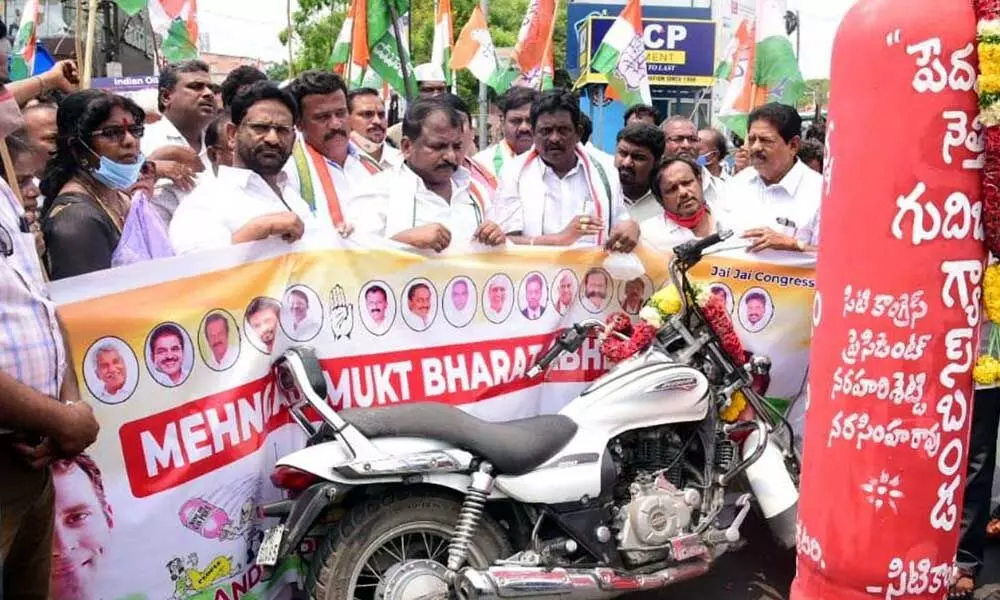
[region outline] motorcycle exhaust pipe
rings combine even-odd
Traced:
[[[536,600],[604,600],[628,593],[656,589],[706,574],[712,562],[706,559],[681,564],[648,574],[627,574],[608,568],[580,569],[493,566],[485,570],[466,568],[459,575],[455,587],[459,600],[499,600],[511,598],[528,598]]]
[[[784,549],[790,549],[796,546],[796,522],[799,493],[788,471],[780,450],[774,440],[766,439],[762,453],[745,471],[748,480],[774,538]],[[752,431],[741,448],[744,458],[760,450],[761,437],[758,431]]]

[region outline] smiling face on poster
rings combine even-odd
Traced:
[[[221,309],[217,309],[207,313],[203,320],[200,328],[199,343],[199,351],[202,359],[209,368],[215,371],[223,371],[233,367],[240,354],[240,333],[234,317],[226,311]]]
[[[545,313],[548,303],[548,287],[542,272],[534,271],[529,273],[522,279],[518,292],[518,307],[523,316],[530,320],[537,320]]]
[[[308,286],[302,285],[294,285],[289,288],[284,295],[280,320],[282,331],[292,340],[298,342],[306,342],[316,337],[321,329],[323,321],[323,308],[318,294]]]
[[[113,337],[105,337],[94,343],[86,353],[84,375],[86,387],[92,396],[102,403],[111,405],[123,403],[131,397],[137,387],[139,378],[139,368],[138,361],[133,351],[123,340]]]
[[[483,292],[483,305],[485,315],[490,322],[498,324],[506,321],[512,311],[514,300],[513,283],[507,275],[501,273],[494,275],[489,279]]]
[[[151,331],[146,343],[146,363],[150,374],[156,382],[165,387],[175,387],[181,385],[191,373],[194,361],[194,350],[190,336],[179,324],[168,322],[158,326]]]
[[[390,286],[382,281],[371,281],[362,286],[359,298],[360,311],[362,323],[369,332],[377,336],[384,335],[393,324],[396,314],[396,307],[395,296]]]
[[[755,333],[764,329],[772,321],[774,310],[773,300],[765,289],[759,287],[749,288],[740,301],[739,314],[739,323],[749,332]]]
[[[418,278],[411,281],[405,288],[403,294],[404,308],[402,312],[404,321],[412,329],[419,332],[427,330],[433,323],[437,315],[437,293],[432,283],[424,278]]]
[[[281,305],[276,299],[268,297],[257,297],[252,300],[245,311],[244,330],[247,339],[253,347],[264,354],[272,353],[280,321]]]
[[[556,311],[561,315],[565,315],[571,308],[576,298],[576,295],[579,284],[576,273],[570,269],[563,269],[557,273],[553,281],[551,289],[551,296]]]
[[[477,290],[473,281],[465,276],[459,276],[452,279],[446,286],[442,301],[444,315],[449,324],[459,328],[464,327],[470,323],[474,317],[477,306]]]

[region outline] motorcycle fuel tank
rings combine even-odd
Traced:
[[[619,363],[560,411],[583,427],[606,432],[611,436],[627,431],[663,424],[699,421],[705,418],[710,404],[708,382],[704,375],[694,368],[673,361],[664,353],[654,349]]]

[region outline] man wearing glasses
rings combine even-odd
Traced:
[[[77,383],[54,305],[49,297],[40,262],[21,207],[6,183],[0,181],[0,329],[7,333],[0,337],[0,503],[0,561],[3,565],[0,597],[21,598],[46,598],[48,594],[53,527],[54,495],[49,464],[53,458],[69,458],[80,453],[96,439],[99,426],[89,406],[80,401]]]
[[[691,120],[683,116],[675,115],[663,122],[661,126],[665,136],[666,143],[664,156],[677,155],[695,162],[701,166],[702,174],[701,180],[703,185],[704,201],[711,211],[721,210],[724,201],[721,181],[716,181],[706,167],[704,159],[699,160],[700,140],[697,128]]]
[[[232,124],[228,125],[228,137],[235,137],[236,144],[232,167],[220,166],[215,179],[207,179],[179,205],[170,225],[170,240],[176,254],[185,254],[278,236],[288,242],[298,241],[306,229],[321,228],[322,224],[282,170],[292,152],[298,111],[297,104],[289,94],[270,82],[260,81],[239,92],[231,104]]]

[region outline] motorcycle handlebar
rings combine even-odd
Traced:
[[[590,319],[574,325],[561,333],[552,345],[526,374],[528,378],[534,378],[543,372],[564,352],[574,352],[581,347],[590,330],[596,327],[604,327],[602,322]]]

